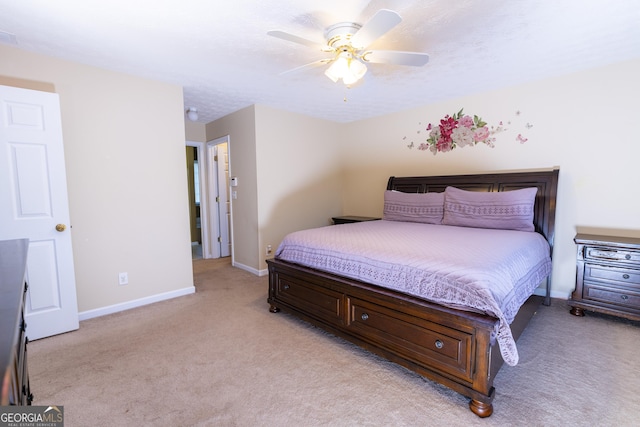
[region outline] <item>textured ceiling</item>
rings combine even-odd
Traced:
[[[447,99],[527,82],[640,57],[640,0],[322,0],[55,0],[0,0],[0,43],[13,44],[19,48],[103,68],[181,85],[184,89],[184,104],[199,109],[199,122],[208,122],[253,104],[261,104],[339,122],[347,122],[381,115]],[[404,20],[375,43],[371,48],[423,52],[430,54],[430,62],[422,67],[371,64],[362,82],[350,90],[325,78],[322,67],[284,76],[279,73],[328,56],[308,47],[268,36],[266,31],[279,29],[313,40],[323,41],[323,32],[330,25],[345,21],[364,23],[381,8],[395,10]]]

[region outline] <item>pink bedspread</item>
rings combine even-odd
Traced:
[[[550,247],[542,235],[534,232],[472,228],[381,220],[331,226],[295,232],[287,235],[275,253],[276,258],[307,266],[403,292],[454,308],[485,313],[500,319],[495,333],[504,361],[511,366],[518,363],[518,352],[509,326],[522,305],[551,271]]]

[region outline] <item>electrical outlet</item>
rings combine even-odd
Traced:
[[[119,275],[118,279],[119,281],[119,285],[127,285],[128,283],[128,273],[126,272],[120,272]]]
[[[272,255],[272,245],[267,245],[266,247],[265,254],[268,256]]]

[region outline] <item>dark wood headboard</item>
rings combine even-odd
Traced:
[[[494,192],[514,190],[523,188],[538,187],[534,209],[534,222],[535,230],[543,235],[553,248],[556,199],[559,169],[554,168],[542,171],[497,173],[441,176],[402,177],[390,177],[388,182],[387,189],[410,193],[443,192],[447,186],[451,186],[470,191]]]

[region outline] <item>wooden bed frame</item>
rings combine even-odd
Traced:
[[[495,394],[493,381],[503,361],[497,344],[492,345],[491,335],[498,320],[491,316],[453,309],[388,289],[276,259],[267,260],[269,272],[269,287],[268,300],[271,312],[285,311],[443,385],[471,399],[469,405],[472,412],[481,417],[489,417],[493,411],[492,401]],[[495,192],[531,187],[538,187],[534,211],[535,231],[542,234],[553,248],[556,195],[559,169],[544,171],[425,177],[390,177],[387,189],[408,192],[442,192],[447,185],[467,190]],[[518,338],[544,298],[533,295],[521,308],[511,326],[514,339]],[[547,277],[545,304],[550,304],[550,279]]]

